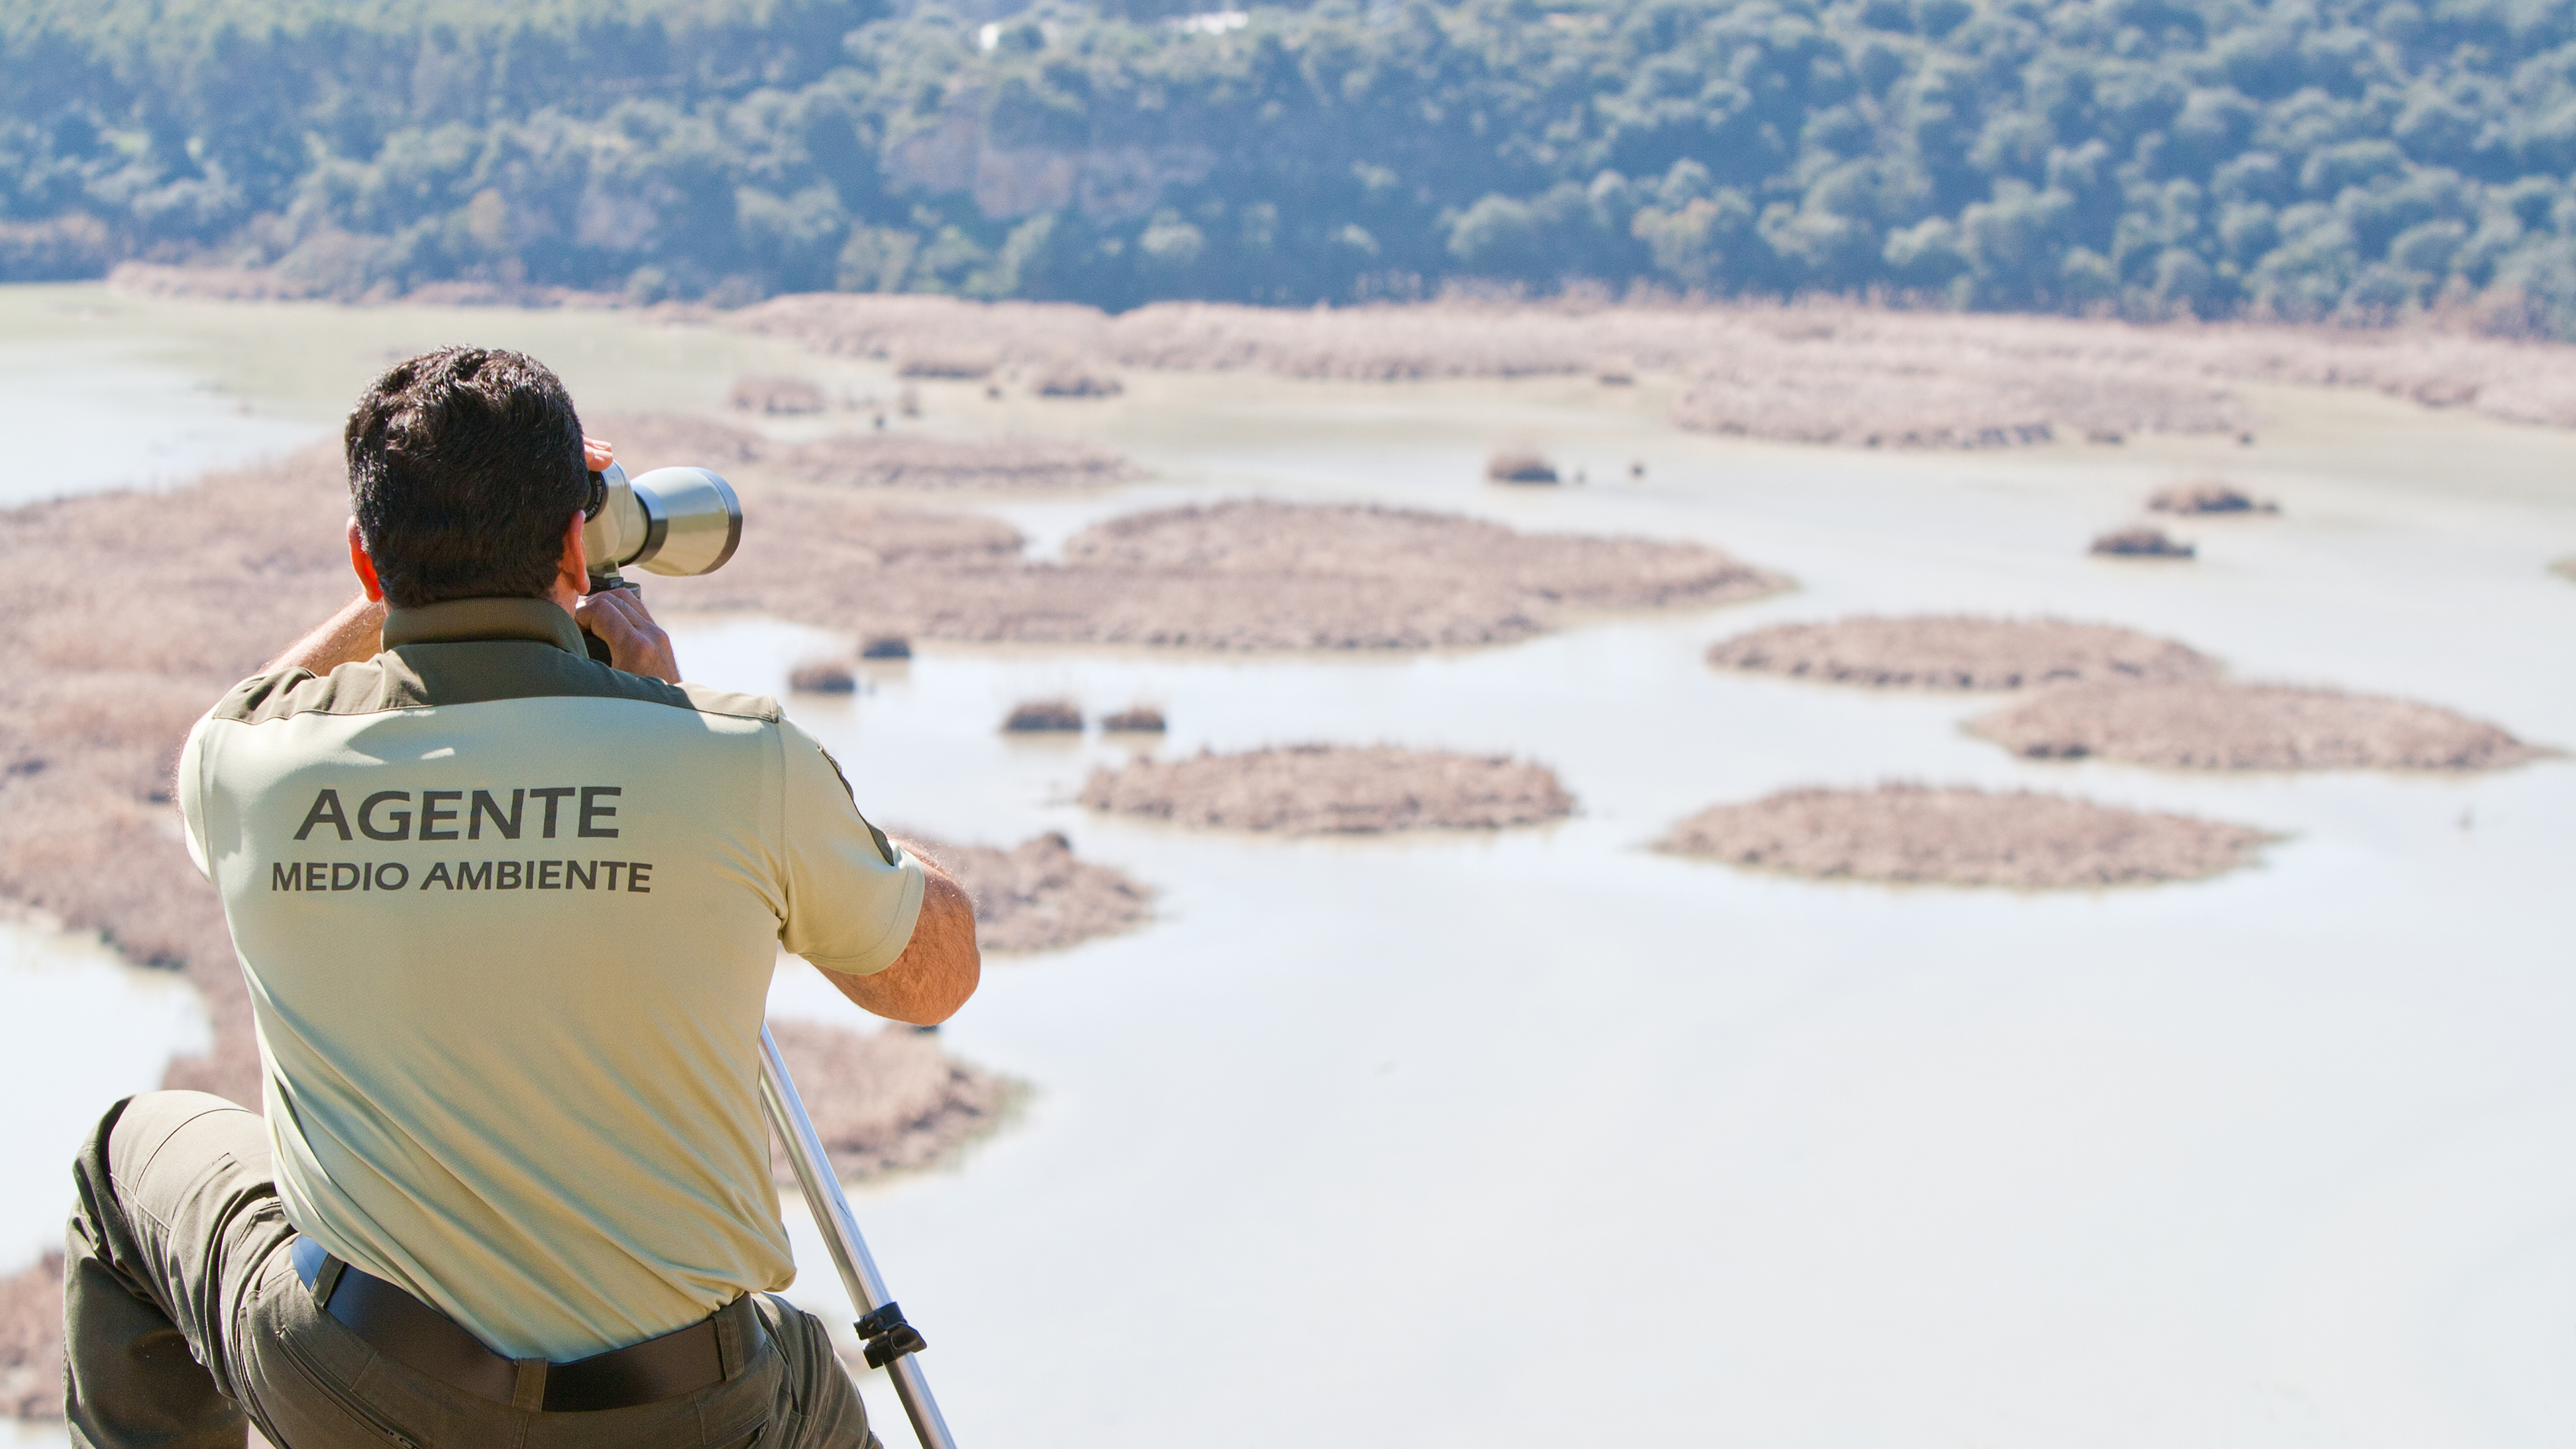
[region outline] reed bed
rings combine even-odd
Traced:
[[[2240,770],[2367,769],[2470,770],[2512,767],[2554,753],[2519,740],[2504,730],[2437,706],[2334,690],[2202,680],[2161,684],[2077,684],[1971,721],[1970,731],[2031,759],[2097,758],[2152,766]]]
[[[671,413],[601,413],[583,417],[585,433],[611,443],[623,468],[632,476],[659,466],[690,465],[721,469],[759,461],[772,446],[758,433],[736,425],[694,415]]]
[[[810,380],[794,377],[770,375],[746,375],[737,378],[729,393],[729,404],[737,410],[768,415],[801,415],[821,412],[827,404],[821,388]]]
[[[1024,733],[1082,732],[1086,724],[1080,707],[1071,700],[1057,698],[1023,702],[1014,706],[1005,718],[1002,727],[1005,732]]]
[[[1044,490],[1109,486],[1139,476],[1137,468],[1115,451],[1074,440],[1021,437],[963,440],[908,433],[845,434],[794,447],[771,447],[762,456],[782,476],[816,484],[864,488]]]
[[[857,680],[847,662],[837,659],[801,661],[790,670],[789,685],[794,692],[822,694],[848,694],[856,692]]]
[[[1124,393],[1124,384],[1114,372],[1099,364],[1081,359],[1059,359],[1038,369],[1030,384],[1030,391],[1038,397],[1081,399],[1116,397]]]
[[[985,845],[953,845],[906,830],[896,833],[908,843],[916,843],[962,885],[975,903],[978,944],[987,953],[1031,953],[1062,949],[1093,938],[1133,929],[1151,918],[1153,892],[1122,871],[1079,859],[1065,835],[1051,831],[1006,849]]]
[[[1304,506],[1253,500],[1155,511],[1106,520],[1069,538],[1057,563],[1030,563],[1008,526],[982,517],[892,509],[817,489],[774,489],[762,494],[736,560],[717,575],[652,583],[655,607],[759,611],[855,633],[985,642],[1144,645],[1214,651],[1401,650],[1492,645],[1535,636],[1572,609],[1683,607],[1740,601],[1784,588],[1786,581],[1707,547],[1634,539],[1520,534],[1498,525],[1453,515],[1364,506]]]
[[[12,683],[0,697],[0,897],[34,907],[76,930],[97,931],[130,960],[180,969],[205,997],[215,1030],[210,1053],[172,1063],[165,1084],[205,1089],[247,1104],[261,1100],[246,990],[216,896],[190,863],[175,826],[169,775],[186,729],[232,685],[355,593],[341,536],[349,504],[335,448],[318,447],[271,466],[226,472],[167,494],[101,494],[0,512],[0,613],[14,621],[0,636],[0,666]]]
[[[2183,515],[2276,514],[2280,511],[2276,502],[2258,499],[2221,480],[2201,479],[2177,484],[2158,490],[2149,497],[2146,506],[2151,511]]]
[[[1369,834],[1421,829],[1492,829],[1556,819],[1571,813],[1575,801],[1550,769],[1514,759],[1390,747],[1351,747],[1310,744],[1223,755],[1210,753],[1172,762],[1137,760],[1117,769],[1097,769],[1081,791],[1080,802],[1094,809],[1160,820],[1187,827],[1294,835]]]
[[[349,504],[337,449],[324,445],[271,465],[222,472],[168,493],[109,493],[0,511],[0,609],[14,623],[0,634],[0,666],[12,683],[0,696],[0,900],[35,909],[76,931],[97,931],[128,960],[180,970],[204,997],[214,1029],[210,1052],[172,1062],[164,1085],[206,1090],[249,1105],[260,1102],[258,1060],[246,989],[216,895],[191,864],[177,832],[169,776],[186,729],[231,686],[354,594],[341,535]],[[999,544],[1015,557],[1017,537],[996,525],[912,515],[920,524],[890,551]]]
[[[1863,616],[1825,622],[1780,624],[1750,631],[1713,645],[1706,656],[1712,666],[1871,687],[1952,690],[2004,690],[2087,681],[2165,682],[2216,677],[2220,663],[2182,644],[2119,627],[2046,618],[2021,620],[1959,616]]]
[[[670,414],[605,414],[584,420],[587,433],[611,442],[630,476],[665,465],[750,468],[756,476],[829,486],[872,489],[1040,491],[1108,486],[1140,476],[1134,465],[1116,451],[1076,440],[1035,437],[960,439],[905,432],[845,433],[802,444],[776,443],[748,430],[710,419]]]
[[[2173,539],[2162,530],[2151,526],[2135,524],[2098,535],[2089,546],[2090,553],[2101,556],[2185,560],[2196,558],[2196,546]]]
[[[2090,438],[2108,442],[2143,431],[2243,432],[2248,418],[2244,384],[2355,388],[2514,422],[2576,427],[2576,347],[2416,327],[2369,329],[2242,322],[2142,324],[2100,319],[1897,310],[1844,300],[1593,305],[1446,301],[1323,309],[1272,309],[1213,303],[1158,303],[1114,317],[1073,304],[973,303],[950,298],[807,295],[783,297],[724,316],[728,325],[794,338],[825,352],[886,357],[931,344],[983,348],[1002,360],[1038,364],[1061,355],[1095,356],[1131,369],[1260,372],[1294,378],[1390,381],[1438,378],[1666,374],[1686,383],[1674,417],[1684,426],[1792,441],[1922,447],[1978,447]]]
[[[1811,878],[2042,889],[2091,888],[2204,878],[2248,863],[2271,837],[2250,828],[2170,814],[2134,811],[2028,791],[1997,792],[1890,782],[1869,790],[1807,789],[1784,791],[1754,802],[1713,807],[1679,824],[1654,847],[1663,852]]]
[[[1496,452],[1489,458],[1485,474],[1490,481],[1515,484],[1555,484],[1560,481],[1557,468],[1541,454],[1525,451]]]
[[[839,1177],[846,1183],[937,1163],[999,1126],[1026,1091],[1025,1086],[946,1055],[936,1033],[893,1024],[871,1033],[805,1021],[778,1020],[770,1028]],[[772,1140],[772,1167],[781,1184],[794,1181],[784,1154]]]

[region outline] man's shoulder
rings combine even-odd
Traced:
[[[254,725],[310,714],[355,715],[444,706],[566,698],[639,703],[774,725],[783,719],[779,704],[771,697],[713,689],[693,683],[673,684],[624,672],[544,646],[512,642],[500,645],[407,645],[359,662],[343,664],[324,677],[295,666],[265,671],[237,683],[209,713],[209,720]]]
[[[750,719],[774,725],[783,723],[784,717],[780,705],[773,697],[718,690],[694,683],[683,683],[678,687],[690,706],[700,713]]]
[[[405,707],[401,691],[389,673],[373,660],[341,665],[328,675],[320,677],[301,667],[284,667],[256,673],[235,685],[208,713],[209,721],[260,724],[308,713],[351,714]]]

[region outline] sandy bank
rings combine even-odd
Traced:
[[[1097,769],[1082,789],[1081,803],[1096,809],[1157,819],[1191,827],[1291,834],[1376,833],[1414,829],[1486,829],[1540,822],[1570,814],[1574,801],[1552,772],[1542,766],[1505,758],[1397,748],[1302,745],[1223,755],[1207,753],[1167,763],[1142,758],[1118,769]]]
[[[1756,597],[1785,586],[1785,580],[1705,546],[1626,538],[1526,534],[1461,516],[1370,506],[1305,506],[1248,500],[1127,515],[1084,529],[1065,542],[1060,563],[1027,562],[1015,531],[987,518],[896,510],[806,488],[761,492],[735,562],[705,579],[651,580],[647,596],[660,608],[759,610],[853,633],[992,642],[1141,645],[1222,651],[1403,650],[1502,644],[1544,632],[1567,610],[1709,605]]]
[[[2551,752],[2525,744],[2499,728],[2435,706],[2411,701],[2309,688],[2198,681],[2136,686],[2084,684],[2057,690],[1972,721],[1970,731],[2028,757],[2054,759],[2095,757],[2156,766],[2229,769],[2477,769],[2515,766]]]
[[[937,1035],[897,1024],[869,1033],[809,1022],[781,1020],[770,1027],[820,1137],[844,1182],[932,1164],[999,1125],[1025,1087],[946,1056]],[[773,1168],[782,1183],[793,1180],[785,1159],[773,1142]]]
[[[2132,811],[2044,794],[1886,784],[1870,790],[1799,789],[1744,804],[1717,806],[1678,824],[1655,849],[1814,878],[2015,887],[2028,889],[2093,887],[2191,879],[2212,875],[2248,862],[2268,837],[2252,829],[2169,814]]]
[[[1867,686],[1968,690],[2006,690],[2053,683],[2113,680],[2158,682],[2213,677],[2220,664],[2182,644],[2114,626],[2049,619],[2004,619],[1967,616],[1862,616],[1825,622],[1782,624],[1750,631],[1713,645],[1707,655],[1710,665]]]
[[[978,944],[987,952],[1024,953],[1063,949],[1094,937],[1128,930],[1151,918],[1152,892],[1122,871],[1078,859],[1065,835],[1049,832],[1006,850],[986,845],[953,845],[906,831],[896,831],[902,839],[916,842],[959,881],[975,903]]]

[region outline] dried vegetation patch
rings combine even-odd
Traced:
[[[130,960],[181,968],[206,999],[215,1030],[210,1055],[174,1063],[165,1082],[257,1102],[257,1061],[245,988],[215,894],[189,863],[169,796],[170,773],[186,729],[229,688],[355,593],[340,535],[349,505],[336,448],[321,446],[277,465],[227,472],[167,494],[108,494],[37,504],[0,513],[0,638],[0,671],[11,683],[0,695],[0,896],[39,908],[75,930],[98,930]],[[134,559],[153,559],[153,587],[131,586]]]
[[[2269,500],[2258,500],[2232,485],[2216,480],[2204,479],[2177,484],[2158,490],[2148,498],[2147,507],[2153,511],[2184,515],[2278,514],[2278,504]]]
[[[172,1063],[164,1085],[208,1090],[246,1104],[259,1101],[258,1060],[247,993],[216,894],[189,862],[169,794],[170,773],[187,728],[224,692],[354,594],[341,532],[349,501],[336,446],[322,446],[275,464],[221,473],[168,493],[95,495],[0,511],[0,617],[0,670],[11,683],[0,695],[0,899],[35,907],[75,930],[96,930],[130,960],[180,969],[205,998],[214,1030],[209,1054]],[[931,520],[914,532],[911,547],[967,549],[994,542],[992,533]],[[153,587],[132,587],[133,560],[153,559]],[[1001,545],[1016,553],[1017,539],[1001,529]]]
[[[2161,530],[2150,526],[2131,526],[2098,535],[2092,542],[2089,550],[2092,554],[2104,556],[2188,560],[2196,557],[2196,546],[2175,540]]]
[[[1685,427],[1791,441],[1913,447],[1984,447],[2053,440],[2114,442],[2131,433],[2241,431],[2247,422],[2243,383],[2353,387],[2517,422],[2576,427],[2576,348],[2417,328],[2372,330],[2248,323],[2141,324],[2056,317],[1899,311],[1840,301],[1602,306],[1451,301],[1320,310],[1161,302],[1112,317],[1082,306],[863,295],[786,296],[727,315],[727,324],[798,339],[825,352],[900,358],[925,349],[968,349],[1017,365],[1079,356],[1126,368],[1264,372],[1287,377],[1383,381],[1453,377],[1630,376],[1639,368],[1687,379],[1673,416]]]
[[[669,414],[606,414],[585,420],[586,431],[612,443],[631,474],[664,465],[751,466],[758,475],[838,487],[875,489],[1041,491],[1108,486],[1138,477],[1138,469],[1116,451],[1078,440],[1031,437],[961,439],[910,432],[847,433],[801,444],[775,443],[753,432],[709,419]]]
[[[1121,644],[1236,651],[1465,647],[1510,642],[1543,632],[1563,610],[1668,607],[1734,602],[1783,588],[1786,581],[1705,546],[1638,539],[1526,534],[1461,516],[1368,506],[1306,506],[1247,500],[1126,515],[1085,529],[1065,542],[1060,563],[1030,563],[1007,525],[979,517],[899,511],[813,490],[770,490],[758,498],[737,559],[718,575],[653,582],[652,600],[700,610],[753,609],[854,632],[989,642]]]
[[[1026,1089],[1020,1084],[960,1062],[944,1053],[937,1034],[896,1025],[867,1034],[836,1026],[781,1020],[770,1027],[805,1105],[841,1179],[848,1182],[887,1172],[932,1165],[998,1126]],[[781,1182],[793,1181],[785,1156],[773,1141],[773,1170]]]
[[[2332,690],[2205,681],[2152,685],[2074,685],[1972,721],[1971,731],[2030,758],[2098,758],[2155,766],[2227,769],[2486,769],[2522,764],[2547,754],[2496,727],[2429,704]]]
[[[1960,616],[1862,617],[1818,623],[1781,624],[1751,631],[1714,644],[1707,655],[1711,665],[1866,686],[1967,690],[2005,690],[2078,681],[2167,681],[2215,677],[2219,663],[2182,644],[2113,626],[2048,619],[2017,620]]]
[[[1814,878],[2013,887],[2028,889],[2099,887],[2201,878],[2247,863],[2269,837],[2254,829],[2169,814],[2133,811],[2043,794],[1887,783],[1871,790],[1799,789],[1743,804],[1716,806],[1677,825],[1656,847],[1660,851]]]
[[[772,415],[803,415],[822,411],[827,403],[821,388],[810,380],[796,377],[769,375],[744,375],[736,379],[729,393],[729,402],[736,410]]]
[[[1291,834],[1376,833],[1416,829],[1490,829],[1555,819],[1571,813],[1574,801],[1555,775],[1543,766],[1511,759],[1389,747],[1302,745],[1231,754],[1206,754],[1174,761],[1136,760],[1120,768],[1095,770],[1079,798],[1092,808],[1202,828]]]
[[[1079,859],[1064,834],[1049,832],[1006,850],[986,845],[951,845],[910,832],[896,832],[909,842],[914,842],[958,880],[975,903],[978,944],[987,952],[1024,953],[1062,949],[1092,938],[1128,930],[1151,918],[1152,892],[1125,872]]]

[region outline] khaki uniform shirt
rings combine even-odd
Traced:
[[[683,1327],[747,1291],[781,1288],[793,1278],[757,1096],[759,1028],[780,943],[826,970],[855,975],[883,970],[907,945],[923,893],[922,868],[861,817],[836,764],[769,699],[663,684],[593,662],[568,614],[542,599],[470,599],[391,613],[382,655],[322,677],[287,669],[242,682],[189,735],[178,783],[191,853],[219,889],[255,1010],[279,1183],[291,1222],[336,1255],[433,1303],[500,1353],[565,1362]]]

